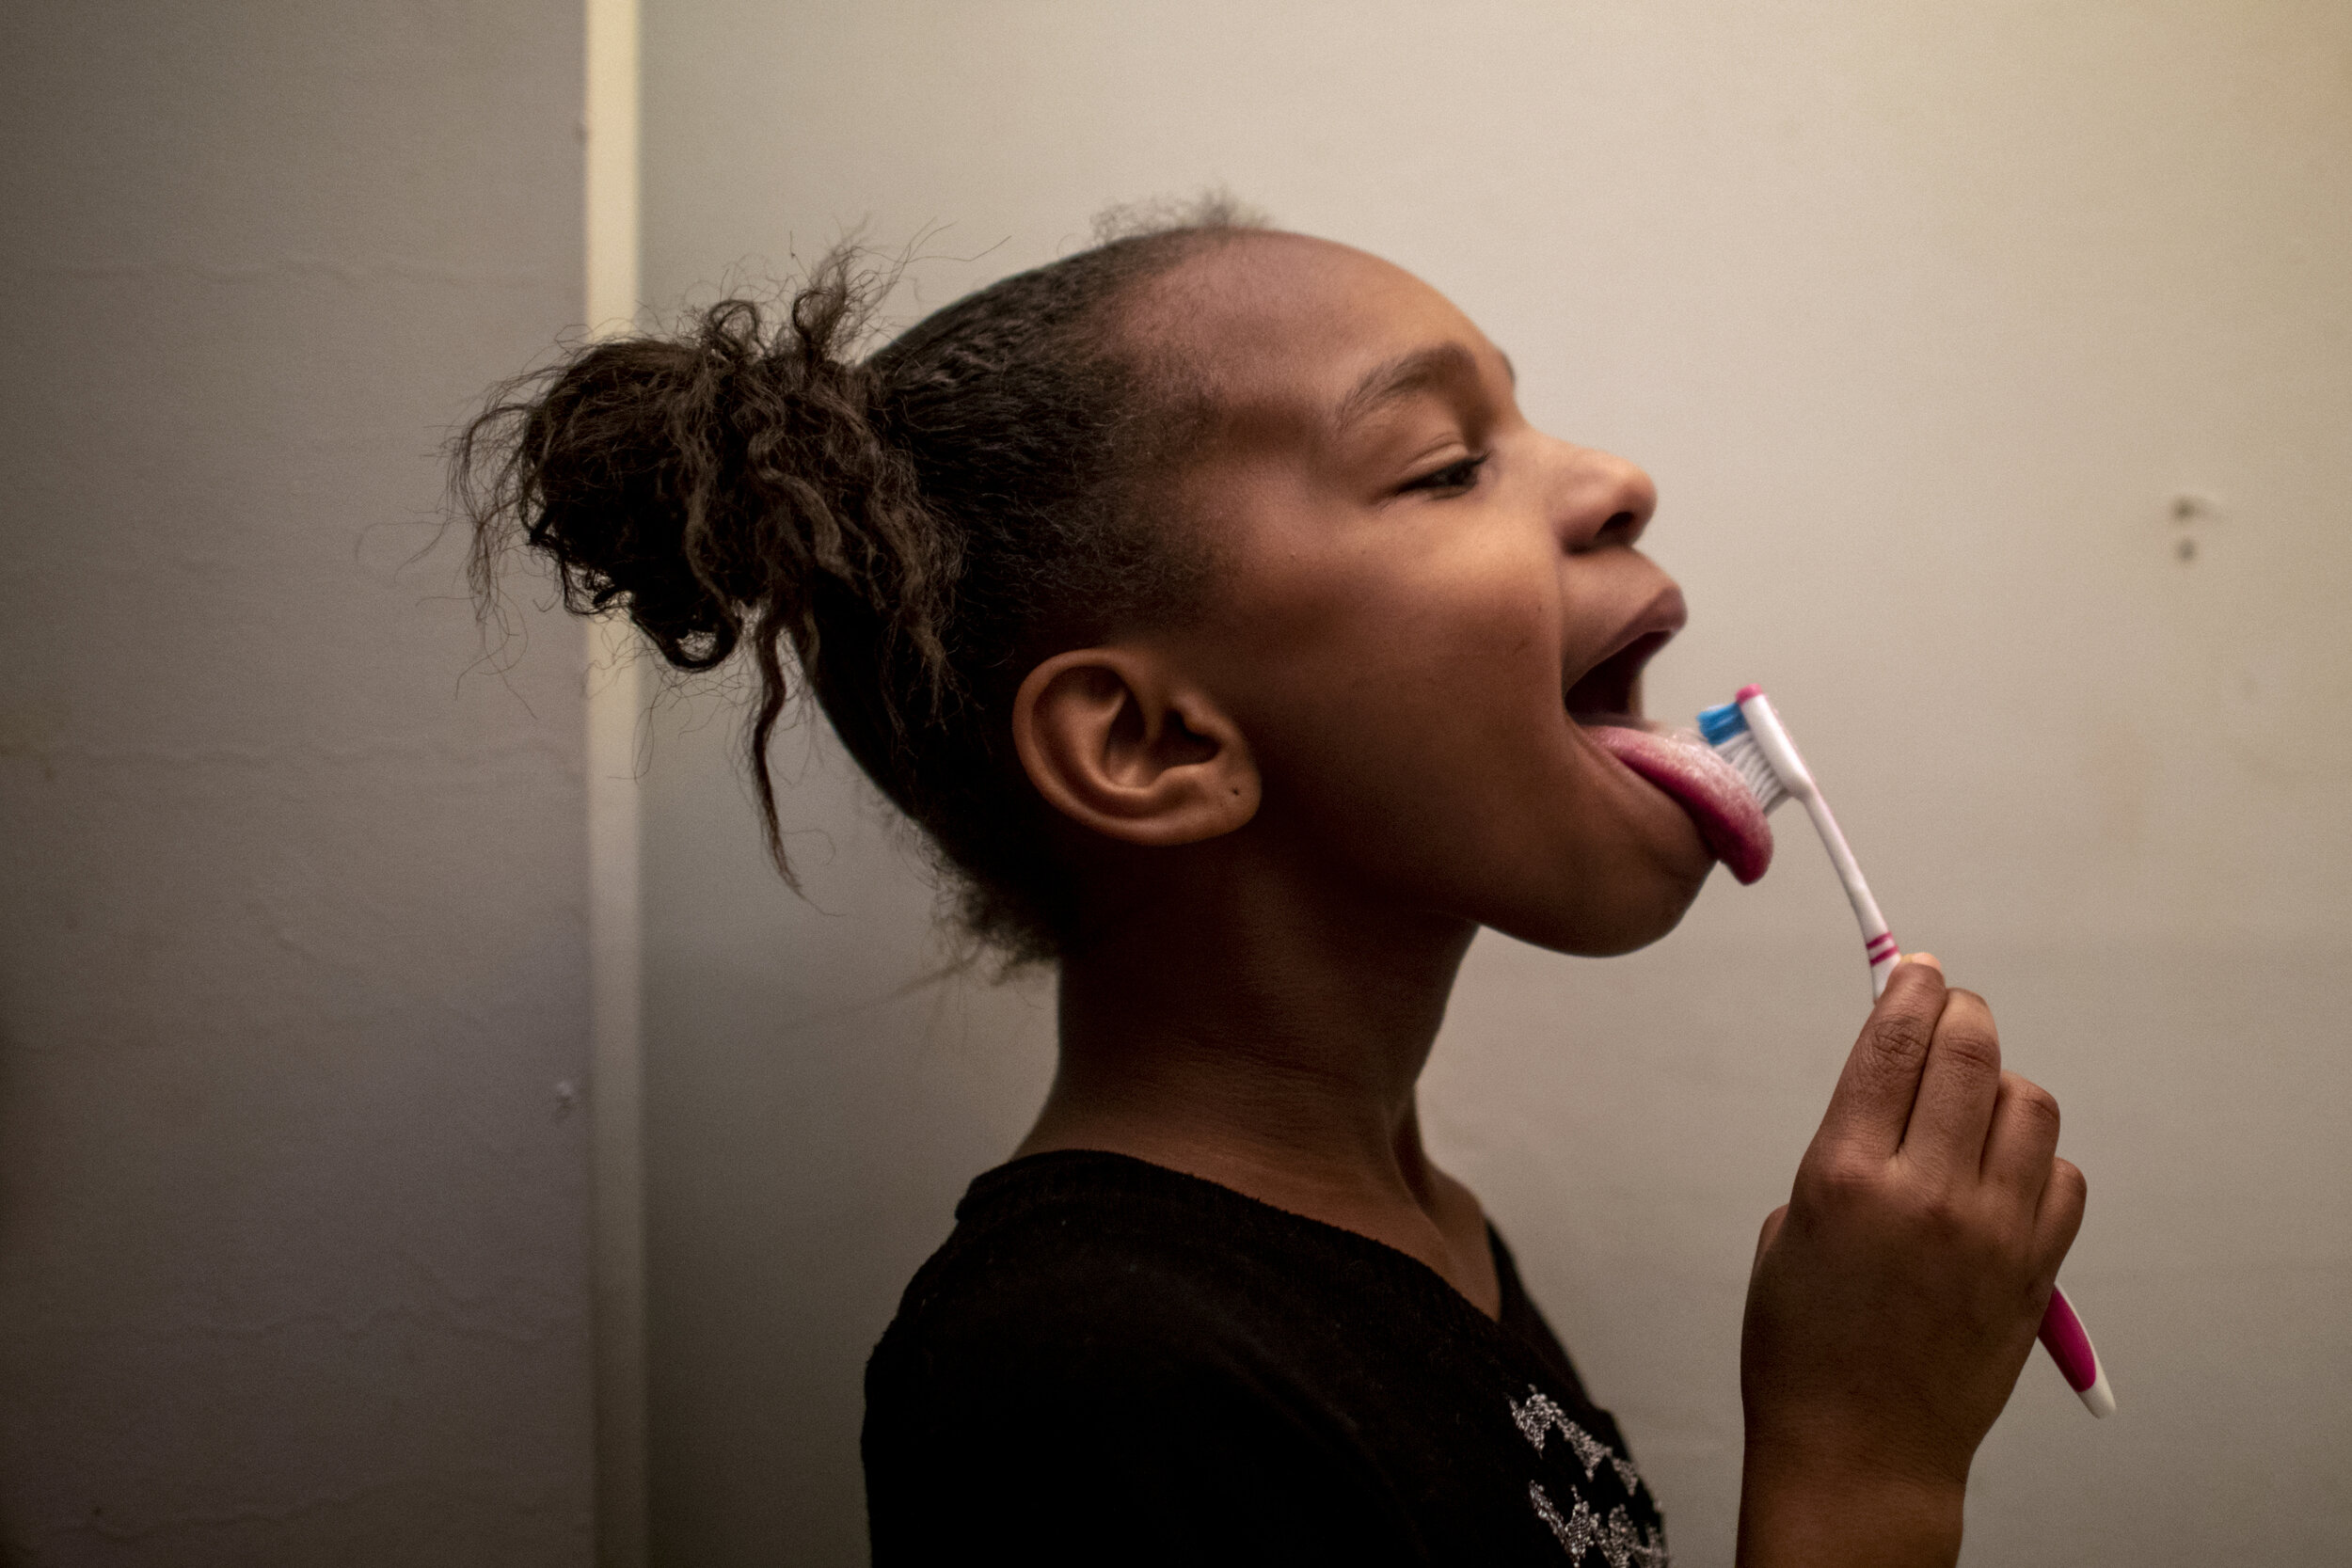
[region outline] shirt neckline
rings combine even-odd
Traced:
[[[1292,1226],[1329,1245],[1351,1251],[1396,1275],[1406,1288],[1441,1301],[1439,1310],[1455,1314],[1502,1343],[1516,1343],[1506,1327],[1515,1300],[1524,1303],[1524,1289],[1512,1256],[1490,1219],[1483,1218],[1488,1248],[1501,1286],[1498,1316],[1491,1319],[1448,1280],[1422,1259],[1375,1238],[1265,1201],[1217,1181],[1119,1151],[1070,1148],[1022,1156],[983,1172],[973,1180],[956,1211],[959,1221],[1028,1177],[1091,1165],[1119,1175],[1135,1186],[1157,1184],[1168,1190],[1194,1190],[1198,1196],[1232,1207],[1259,1221]]]

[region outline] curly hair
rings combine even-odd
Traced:
[[[1182,523],[1144,506],[1145,482],[1180,451],[1200,412],[1179,370],[1118,341],[1118,310],[1138,284],[1258,222],[1224,198],[1185,210],[1115,210],[1093,247],[998,282],[935,311],[861,362],[850,357],[886,283],[843,247],[817,264],[776,317],[757,300],[732,296],[697,312],[680,333],[604,341],[500,388],[452,444],[453,491],[472,533],[471,578],[486,600],[504,560],[517,544],[551,560],[573,612],[624,611],[676,670],[711,671],[748,646],[758,689],[744,739],[771,857],[790,882],[767,746],[792,696],[812,693],[859,766],[928,836],[962,925],[1015,962],[1057,958],[1075,938],[1079,911],[1010,738],[1009,708],[1024,674],[1051,653],[1188,614],[1210,578],[1209,551]]]

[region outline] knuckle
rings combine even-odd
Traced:
[[[1996,1033],[1990,1026],[1989,1022],[1947,1017],[1936,1034],[1934,1048],[1939,1056],[1947,1058],[1947,1064],[1975,1075],[1997,1078],[2001,1072],[2001,1053]]]
[[[2048,1252],[2048,1263],[2053,1269],[2065,1255],[2081,1227],[2085,1215],[2087,1188],[2080,1172],[2068,1162],[2057,1161],[2044,1199],[2038,1229]]]
[[[1867,1058],[1875,1069],[1886,1073],[1915,1071],[1929,1051],[1933,1036],[1933,1020],[1916,1014],[1899,1010],[1882,1016],[1867,1029],[1864,1038]]]
[[[1947,1021],[1963,1021],[1977,1023],[1989,1033],[1994,1029],[1994,1016],[1990,1006],[1980,993],[1962,988],[1954,988],[1948,994],[1945,1016]]]
[[[1935,1042],[1939,1073],[1946,1069],[1963,1074],[1973,1082],[1990,1082],[2002,1076],[2002,1049],[1981,1035],[1951,1035]]]
[[[2011,1075],[2010,1092],[2015,1114],[2035,1129],[2054,1138],[2059,1127],[2061,1119],[2059,1103],[2055,1096],[2040,1085],[2023,1078]]]
[[[2086,1177],[2079,1167],[2061,1158],[2054,1160],[2050,1185],[2071,1208],[2079,1212],[2087,1202],[2088,1189]]]
[[[1876,1189],[1878,1173],[1867,1161],[1841,1152],[1808,1164],[1799,1174],[1797,1197],[1808,1208],[1820,1210],[1843,1210],[1867,1199]]]

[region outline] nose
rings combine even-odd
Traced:
[[[1632,546],[1643,534],[1658,505],[1656,483],[1641,467],[1613,454],[1590,449],[1572,448],[1561,515],[1566,546],[1572,551]]]

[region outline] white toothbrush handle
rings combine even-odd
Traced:
[[[1800,797],[1829,853],[1854,912],[1863,936],[1874,1001],[1882,994],[1901,954],[1852,852],[1824,798],[1816,787]]]
[[[1768,698],[1760,689],[1751,689],[1739,701],[1740,709],[1756,743],[1787,793],[1803,802],[1827,849],[1862,929],[1874,1002],[1883,991],[1899,958],[1899,951],[1854,856],[1817,784]]]

